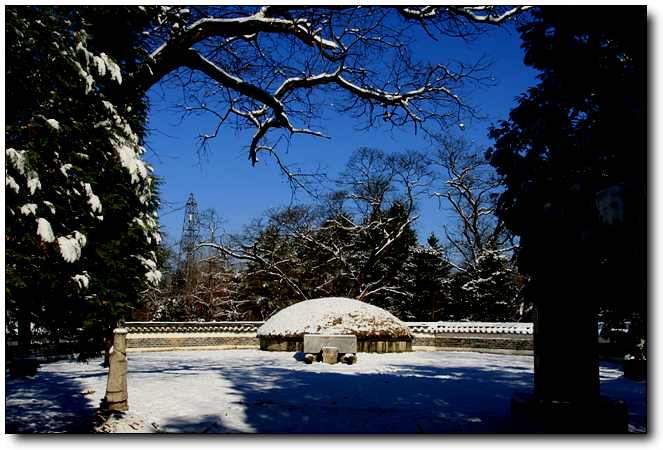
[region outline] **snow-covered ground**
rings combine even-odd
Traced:
[[[226,350],[128,354],[129,412],[116,415],[97,427],[99,431],[127,433],[152,432],[185,433],[423,433],[536,432],[531,427],[509,418],[510,398],[514,390],[527,390],[533,387],[533,357],[454,352],[417,352],[394,354],[359,354],[355,365],[315,363],[305,365],[302,353],[278,352],[273,353],[254,350]],[[6,432],[39,433],[72,432],[81,428],[99,406],[105,392],[107,371],[97,358],[86,365],[66,360],[42,365],[37,377],[11,380],[6,373]],[[628,403],[630,432],[646,433],[646,382],[633,382],[623,378],[620,365],[608,362],[599,362],[602,394]]]

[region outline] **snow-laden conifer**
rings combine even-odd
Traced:
[[[123,80],[122,67],[114,57],[91,47],[88,35],[75,24],[79,19],[69,8],[17,7],[7,10],[7,103],[6,160],[7,309],[10,329],[27,330],[24,345],[29,339],[30,323],[49,330],[55,335],[81,329],[98,343],[117,320],[132,311],[144,283],[157,283],[162,273],[157,269],[160,235],[156,221],[143,219],[138,231],[134,229],[134,219],[151,217],[156,208],[156,188],[153,178],[143,160],[144,106],[140,97],[133,102],[119,94]],[[93,353],[104,347],[96,344]]]

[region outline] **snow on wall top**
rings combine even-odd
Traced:
[[[498,323],[476,322],[405,322],[412,332],[420,334],[459,333],[510,334],[518,334],[533,335],[533,323]],[[266,322],[262,321],[241,321],[239,322],[127,322],[126,326],[130,332],[136,333],[191,332],[256,332]],[[599,335],[603,324],[599,323]]]
[[[533,323],[507,322],[499,322],[495,323],[491,322],[408,322],[408,325],[413,332],[426,333],[476,333],[499,334],[524,334],[533,335]]]
[[[180,332],[188,333],[195,332],[256,332],[260,326],[265,323],[262,321],[243,321],[241,322],[126,322],[125,325],[130,332],[137,333],[149,333]]]
[[[258,337],[274,336],[285,337],[299,337],[305,334],[351,334],[360,337],[375,337],[379,336],[412,338],[413,334],[408,326],[390,313],[378,307],[352,299],[344,298],[323,298],[303,301],[282,310],[266,321],[264,325],[258,329]]]

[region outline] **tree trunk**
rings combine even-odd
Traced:
[[[17,354],[11,361],[9,366],[10,378],[22,378],[28,376],[32,377],[36,375],[39,367],[38,361],[32,353],[32,308],[29,295],[19,301],[17,322],[18,340],[19,344]]]
[[[626,404],[601,397],[598,361],[597,309],[594,297],[596,278],[591,276],[581,258],[569,254],[550,262],[544,270],[532,276],[533,288],[531,292],[534,302],[534,394],[517,393],[512,397],[511,415],[523,417],[547,431],[559,433],[624,433],[628,431],[628,416]]]
[[[554,274],[549,274],[542,282],[540,295],[534,308],[534,392],[536,397],[542,400],[579,402],[598,401],[600,393],[600,387],[597,356],[598,339],[596,329],[597,311],[590,295],[584,286],[588,283],[567,273],[563,278],[555,279]]]
[[[32,324],[32,320],[31,306],[29,302],[21,302],[19,305],[17,329],[18,327],[18,341],[19,345],[17,357],[22,358],[26,358],[31,355]]]
[[[104,368],[109,368],[110,366],[110,354],[111,350],[113,347],[113,342],[114,338],[110,338],[106,339],[106,348],[104,354]]]

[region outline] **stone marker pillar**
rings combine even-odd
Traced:
[[[323,362],[326,363],[330,364],[334,364],[338,362],[338,348],[336,347],[323,347],[322,350],[322,354]]]
[[[116,328],[114,331],[114,342],[109,355],[109,369],[106,394],[103,404],[102,409],[109,411],[125,411],[129,410],[128,403],[127,374],[126,343],[126,336],[127,332],[126,328]]]

